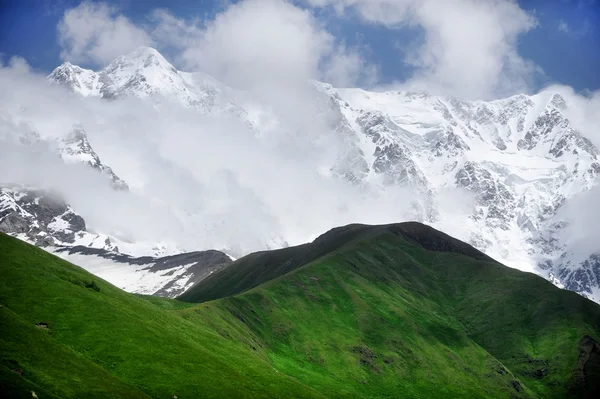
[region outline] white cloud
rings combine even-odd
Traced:
[[[141,45],[153,46],[153,40],[145,30],[137,26],[125,16],[119,13],[118,9],[104,3],[96,3],[85,1],[78,6],[67,10],[60,21],[58,27],[58,35],[59,43],[62,47],[61,56],[63,60],[78,63],[91,63],[95,65],[103,65]]]
[[[290,87],[310,79],[325,79],[341,85],[356,85],[358,81],[370,85],[376,76],[376,68],[368,63],[357,49],[348,47],[338,42],[314,16],[310,11],[296,6],[285,0],[246,0],[229,6],[211,20],[201,23],[197,20],[186,21],[175,17],[165,10],[155,10],[151,16],[154,22],[153,37],[167,47],[176,48],[181,51],[176,61],[186,69],[203,71],[232,86],[250,90],[267,87]]]
[[[293,101],[276,96],[272,99],[284,104],[272,108],[280,126],[259,136],[242,122],[222,116],[209,116],[165,104],[161,112],[142,102],[131,98],[108,101],[92,98],[83,99],[59,87],[48,85],[43,76],[24,71],[15,64],[0,71],[0,122],[0,182],[13,181],[54,188],[61,193],[92,229],[123,238],[155,242],[159,241],[176,242],[184,249],[229,248],[238,254],[280,245],[284,238],[291,244],[306,242],[334,226],[357,222],[384,223],[414,218],[412,204],[416,194],[407,189],[390,187],[383,196],[379,189],[357,187],[331,177],[328,172],[345,148],[342,140],[329,125],[331,116],[323,112],[323,104],[306,104],[306,98],[288,95]],[[19,136],[34,130],[43,138],[64,137],[75,123],[82,123],[91,144],[102,160],[132,187],[132,193],[114,192],[94,170],[83,165],[66,166],[56,157],[43,152],[34,156],[16,145]],[[321,101],[313,95],[312,103]]]
[[[377,83],[379,72],[377,67],[373,64],[369,64],[357,50],[353,49],[348,49],[343,45],[339,45],[323,64],[322,69],[321,78],[326,82],[331,84],[336,87],[354,87],[359,81],[363,87],[371,87]]]
[[[189,70],[201,70],[235,87],[251,90],[273,87],[293,87],[300,81],[312,78],[326,81],[338,86],[352,86],[373,87],[378,81],[378,67],[364,58],[362,49],[349,47],[329,33],[323,22],[315,18],[312,7],[334,7],[341,16],[350,11],[368,23],[380,24],[390,29],[390,35],[396,28],[419,27],[424,31],[423,42],[403,43],[401,51],[404,62],[415,69],[412,77],[406,81],[394,83],[392,89],[421,89],[468,98],[497,98],[530,90],[532,79],[542,71],[517,53],[517,37],[536,26],[535,18],[523,10],[512,0],[450,0],[442,2],[432,0],[305,0],[308,8],[299,7],[286,0],[246,0],[228,5],[212,19],[204,21],[197,19],[185,20],[174,16],[164,9],[156,9],[150,14],[146,27],[137,26],[111,6],[86,2],[66,12],[59,26],[59,35],[63,49],[62,58],[80,62],[105,63],[139,45],[154,45],[175,55],[176,65]]]
[[[425,89],[436,92],[443,92],[466,98],[484,98],[499,97],[529,90],[531,77],[540,70],[517,53],[517,37],[536,26],[535,18],[523,10],[513,0],[449,0],[445,1],[429,0],[305,0],[312,6],[333,6],[340,14],[351,10],[357,12],[360,17],[370,23],[380,24],[391,29],[406,27],[418,27],[424,30],[424,41],[416,44],[408,42],[404,49],[405,62],[416,68],[412,78],[401,84],[405,87]]]
[[[8,66],[10,67],[18,73],[27,73],[31,70],[30,66],[27,61],[23,58],[18,56],[13,56],[9,59]]]
[[[201,32],[202,22],[197,19],[185,20],[175,17],[166,9],[155,9],[150,13],[149,18],[153,25],[151,35],[155,41],[165,46],[180,50],[184,49],[193,44],[201,38],[202,30]]]
[[[585,137],[589,139],[600,149],[600,111],[600,89],[594,92],[578,93],[571,87],[563,85],[551,85],[542,89],[542,91],[560,94],[564,97],[568,107],[564,111],[565,115],[571,123],[574,129],[578,131]]]
[[[570,31],[568,24],[563,20],[560,20],[559,24],[558,25],[558,30],[561,32],[565,33],[569,33]]]
[[[259,138],[247,125],[222,117],[202,116],[179,108],[160,113],[137,101],[125,98],[111,102],[77,98],[55,87],[47,87],[43,78],[31,72],[23,59],[13,59],[0,75],[0,136],[21,133],[33,128],[44,136],[63,136],[75,122],[82,123],[101,158],[134,188],[132,195],[115,194],[87,168],[67,167],[47,157],[32,165],[29,157],[8,146],[0,147],[0,177],[58,186],[93,228],[148,240],[170,238],[191,249],[238,245],[241,252],[263,248],[265,243],[282,236],[293,244],[305,241],[333,226],[353,222],[385,223],[407,219],[415,193],[393,187],[383,194],[344,184],[320,172],[334,164],[345,148],[333,131],[336,115],[327,114],[325,105],[305,86],[306,79],[319,78],[341,86],[375,82],[378,70],[355,49],[342,44],[308,11],[282,0],[248,0],[231,5],[207,23],[179,19],[161,9],[151,13],[152,27],[138,27],[107,5],[86,3],[66,12],[59,27],[64,53],[74,58],[102,64],[140,44],[166,45],[179,51],[179,61],[193,70],[202,70],[262,101],[262,111],[276,115],[275,128],[263,130]],[[425,41],[406,53],[406,61],[416,66],[416,73],[404,86],[421,87],[468,97],[486,97],[527,89],[527,79],[535,68],[516,53],[516,37],[532,27],[535,22],[513,2],[498,0],[399,1],[383,0],[309,0],[315,6],[333,5],[341,15],[351,9],[365,20],[394,29],[403,26],[421,26],[425,31]],[[567,94],[573,125],[599,144],[597,112],[600,95],[581,98],[567,88],[552,87]],[[471,210],[472,204],[453,193],[443,193],[442,204],[452,204],[452,218],[439,223],[452,227]],[[457,213],[454,203],[465,203],[465,209]]]
[[[572,261],[577,262],[584,262],[592,253],[600,253],[597,236],[600,222],[600,211],[597,206],[600,200],[600,186],[594,186],[589,190],[579,193],[568,201],[559,211],[555,219],[558,221],[563,221],[567,223],[565,228],[559,234],[560,240],[564,243],[566,248],[573,254]]]
[[[208,24],[196,46],[187,48],[183,56],[190,66],[195,67],[221,78],[228,83],[236,87],[243,87],[248,85],[277,84],[285,84],[315,76],[321,58],[331,51],[334,37],[318,27],[311,13],[280,0],[249,0],[232,5]]]
[[[313,15],[309,10],[303,9],[283,0],[248,0],[230,5],[212,19],[201,24],[197,21],[186,21],[175,17],[164,10],[155,11],[152,16],[155,23],[153,35],[167,47],[179,48],[179,55],[176,59],[183,69],[204,72],[232,87],[248,92],[253,101],[257,99],[266,104],[278,115],[283,115],[289,126],[294,126],[288,134],[300,134],[307,131],[316,140],[323,140],[331,129],[329,122],[316,118],[307,118],[306,115],[316,115],[322,112],[322,104],[315,100],[313,90],[307,82],[311,79],[331,81],[337,85],[356,86],[359,82],[371,85],[375,80],[377,69],[364,60],[358,49],[348,47],[337,41]]]

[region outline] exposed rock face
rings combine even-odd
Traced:
[[[419,168],[413,160],[411,151],[405,141],[411,140],[410,133],[400,128],[379,112],[367,112],[360,116],[356,121],[365,135],[370,138],[375,145],[374,157],[374,161],[372,165],[373,171],[384,176],[384,184],[390,184],[403,185],[408,184],[419,190],[426,191],[429,189],[427,180]]]
[[[121,190],[128,190],[128,185],[114,173],[110,167],[102,163],[99,157],[90,144],[82,126],[76,125],[70,133],[64,139],[60,140],[56,143],[58,152],[66,163],[83,163],[88,165],[97,170],[109,179],[114,189]]]
[[[428,139],[432,146],[432,153],[437,157],[444,157],[451,158],[458,157],[464,154],[464,151],[469,151],[470,149],[463,139],[459,136],[455,134],[452,127],[448,127],[446,130],[435,135]]]
[[[556,278],[563,284],[566,289],[577,292],[585,292],[592,291],[593,293],[594,288],[600,287],[600,253],[594,253],[587,259],[578,265],[574,265],[568,260],[568,256],[564,255],[561,260],[565,263],[558,263],[562,266],[556,272]]]
[[[44,191],[15,186],[0,188],[0,231],[22,237],[39,246],[51,246],[61,244],[73,244],[77,238],[87,233],[85,221],[77,214],[55,194],[51,194]]]
[[[491,228],[500,228],[504,230],[510,230],[509,224],[515,217],[514,209],[515,205],[515,198],[508,188],[487,169],[474,162],[467,161],[461,169],[456,173],[456,184],[476,194],[479,205],[477,210],[473,217],[483,221]]]
[[[585,398],[597,398],[600,394],[600,343],[590,336],[586,335],[581,340],[579,346],[579,352],[578,361],[571,380],[569,392],[570,397]]]

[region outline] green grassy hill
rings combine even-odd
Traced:
[[[178,301],[127,294],[79,268],[13,238],[0,236],[0,389],[15,397],[29,397],[34,390],[38,397],[68,397],[243,398],[247,397],[482,398],[536,398],[595,397],[600,391],[600,306],[571,292],[561,290],[537,276],[504,267],[468,245],[428,227],[414,223],[383,226],[352,225],[330,231],[311,244],[249,255],[216,273],[187,292]],[[49,328],[35,327],[40,322],[47,323]]]

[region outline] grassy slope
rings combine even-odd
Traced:
[[[3,382],[20,392],[29,384],[63,397],[156,397],[169,398],[175,394],[182,398],[209,397],[239,397],[243,391],[245,397],[289,397],[293,391],[294,396],[321,397],[315,391],[274,370],[263,357],[242,343],[228,340],[201,324],[189,322],[161,306],[124,292],[77,267],[20,241],[0,234],[0,305],[0,369],[3,375],[14,376],[7,370],[19,368],[24,371],[23,379],[16,379],[24,386],[20,388],[3,377]],[[38,329],[34,324],[48,322],[49,330]],[[85,287],[95,281],[100,291]]]
[[[201,397],[370,397],[564,397],[569,393],[573,371],[577,367],[580,339],[587,334],[597,338],[600,327],[600,307],[574,294],[559,290],[538,277],[501,266],[467,245],[419,225],[380,226],[354,226],[335,230],[302,247],[252,255],[238,261],[183,297],[189,301],[212,298],[217,291],[236,295],[199,305],[127,294],[65,262],[11,238],[0,235],[0,295],[2,330],[14,331],[12,340],[0,334],[0,380],[19,392],[36,387],[64,397],[76,397],[103,380],[104,396]],[[24,379],[6,371],[16,360],[24,372]],[[50,323],[50,332],[32,327],[41,320]],[[97,282],[99,293],[84,286],[92,280]],[[29,359],[30,353],[38,353],[42,362]],[[21,338],[26,330],[31,339]]]
[[[571,292],[560,290],[539,277],[502,266],[474,249],[423,226],[406,224],[399,226],[367,227],[340,247],[337,234],[321,238],[333,242],[331,252],[306,265],[295,265],[292,271],[242,294],[209,303],[242,319],[250,332],[268,347],[271,357],[279,369],[323,390],[331,387],[369,394],[402,392],[404,397],[430,395],[477,396],[484,392],[493,397],[504,397],[535,395],[560,398],[574,394],[572,376],[577,365],[580,341],[585,334],[598,338],[600,331],[600,306]],[[256,257],[243,258],[237,267],[246,271],[246,285],[240,290],[239,279],[233,279],[233,287],[227,287],[232,275],[226,270],[199,285],[181,298],[189,301],[210,299],[217,291],[238,293],[272,277],[276,271],[253,267]],[[269,265],[269,252],[258,257],[262,265]],[[300,250],[305,253],[314,250],[307,246]],[[426,250],[422,247],[447,251],[452,253]],[[187,309],[187,313],[201,313],[196,309]],[[360,226],[351,228],[355,233]]]
[[[351,243],[387,233],[392,233],[399,236],[405,241],[437,251],[442,250],[446,252],[458,252],[480,260],[491,260],[486,255],[466,244],[432,228],[418,223],[404,223],[398,224],[375,226],[356,224],[335,228],[317,238],[313,243],[272,251],[264,251],[251,254],[241,259],[235,263],[235,267],[228,267],[210,276],[179,297],[180,300],[190,302],[203,302],[240,293],[285,274],[341,249]]]

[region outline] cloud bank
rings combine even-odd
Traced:
[[[534,74],[540,69],[519,55],[517,49],[517,38],[536,26],[535,18],[521,9],[517,3],[511,0],[450,0],[446,1],[428,0],[305,0],[310,5],[316,7],[332,7],[341,15],[356,15],[365,22],[385,26],[391,30],[412,27],[420,28],[424,34],[424,40],[412,43],[406,43],[403,47],[404,62],[414,67],[413,76],[405,82],[398,82],[397,86],[449,94],[468,99],[490,99],[528,91]]]
[[[395,30],[406,28],[420,28],[424,39],[400,44],[398,59],[414,71],[407,81],[394,83],[391,88],[417,89],[471,99],[491,99],[529,91],[533,80],[542,73],[541,69],[518,54],[517,43],[519,36],[534,28],[537,23],[534,16],[526,12],[513,0],[450,0],[441,2],[436,0],[305,0],[300,4],[282,0],[245,0],[231,4],[210,20],[178,18],[165,9],[156,9],[148,15],[144,24],[135,24],[113,6],[87,2],[66,11],[58,27],[63,59],[102,65],[140,45],[155,46],[173,56],[179,68],[203,71],[235,87],[261,87],[270,83],[284,84],[306,78],[324,80],[338,87],[376,87],[379,75],[377,65],[368,60],[363,49],[347,46],[342,38],[337,38],[328,31],[328,20],[315,17],[315,10],[332,8],[341,19],[352,18],[358,22],[384,26],[393,35]]]
[[[69,9],[65,12],[57,28],[59,44],[62,46],[61,59],[77,63],[90,63],[95,66],[103,65],[141,45],[151,46],[155,43],[148,33],[142,28],[137,26],[130,20],[119,12],[117,8],[104,3],[97,3],[86,1],[74,8]]]
[[[136,25],[115,7],[104,3],[85,2],[65,12],[58,26],[58,35],[63,60],[78,63],[90,63],[94,66],[101,66],[139,46],[153,46],[174,54],[179,67],[189,70],[201,70],[235,87],[242,88],[250,84],[255,87],[276,83],[283,84],[309,79],[323,79],[338,86],[352,86],[358,83],[372,84],[376,79],[378,69],[366,61],[356,49],[348,47],[328,32],[323,23],[319,22],[308,9],[303,9],[283,0],[246,0],[232,4],[210,21],[201,21],[197,19],[184,20],[173,15],[166,9],[157,9],[148,14],[146,24]]]
[[[345,148],[343,139],[330,126],[332,116],[326,113],[306,115],[317,105],[297,103],[301,116],[286,113],[286,108],[273,108],[278,127],[261,136],[239,120],[224,115],[209,116],[167,104],[159,111],[144,102],[131,98],[108,101],[91,98],[84,99],[59,87],[47,84],[44,77],[28,70],[18,60],[0,70],[0,85],[8,89],[0,92],[0,182],[16,182],[58,190],[77,212],[83,216],[90,228],[127,240],[176,242],[182,249],[225,248],[238,255],[265,248],[305,242],[335,226],[356,222],[385,223],[415,218],[414,203],[419,197],[409,189],[389,187],[384,193],[381,189],[358,187],[331,176],[330,168],[340,157]],[[83,124],[91,144],[105,164],[130,185],[131,193],[116,192],[110,189],[107,180],[85,165],[66,165],[54,154],[45,151],[43,147],[25,147],[18,143],[19,137],[35,131],[45,141],[63,137],[70,132],[75,123]]]

